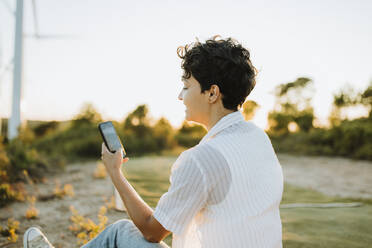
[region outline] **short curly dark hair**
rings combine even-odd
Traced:
[[[210,89],[214,83],[218,86],[222,95],[222,103],[225,108],[236,111],[241,107],[247,97],[253,89],[256,83],[255,78],[257,74],[257,70],[252,64],[250,60],[250,52],[233,38],[221,39],[219,35],[216,35],[202,43],[198,41],[185,46],[178,47],[177,52],[178,56],[182,59],[182,68],[184,71],[181,78],[188,79],[192,76],[201,84],[201,93]]]

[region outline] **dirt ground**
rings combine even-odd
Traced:
[[[92,219],[96,224],[99,207],[105,205],[105,196],[108,201],[113,192],[113,187],[109,178],[103,179],[97,179],[93,178],[93,172],[96,167],[96,162],[86,162],[88,163],[74,164],[67,166],[66,172],[54,176],[48,179],[48,181],[42,184],[38,184],[36,189],[28,188],[29,192],[36,192],[43,195],[52,193],[58,180],[61,185],[68,184],[73,185],[75,196],[71,197],[67,196],[63,199],[56,199],[48,201],[37,201],[35,206],[39,211],[39,218],[34,220],[28,220],[24,217],[28,204],[17,202],[0,209],[0,225],[5,227],[8,218],[12,217],[20,222],[18,242],[9,245],[5,237],[0,236],[0,247],[22,247],[22,236],[26,229],[33,225],[39,225],[55,247],[78,247],[77,243],[77,239],[68,228],[72,224],[69,220],[71,213],[69,207],[74,206],[82,216]],[[284,154],[279,154],[278,157],[283,169],[284,175],[284,180],[288,183],[299,186],[314,189],[329,195],[336,196],[359,198],[372,198],[372,162],[362,161],[357,161],[341,158],[296,156]],[[128,218],[125,212],[120,212],[110,209],[107,213],[108,221],[107,225],[112,223],[121,218]]]
[[[103,179],[94,179],[93,174],[96,167],[96,162],[90,162],[81,164],[74,164],[67,166],[66,172],[48,179],[47,183],[37,184],[38,194],[44,195],[51,194],[55,187],[57,180],[61,185],[68,184],[72,184],[75,194],[73,197],[67,196],[62,199],[55,199],[48,201],[37,201],[35,206],[39,211],[39,219],[29,220],[24,217],[28,204],[17,202],[0,209],[0,225],[5,227],[8,218],[12,217],[20,222],[19,231],[19,235],[17,243],[4,246],[5,247],[23,247],[22,240],[24,232],[31,226],[36,225],[40,227],[55,247],[78,247],[77,242],[78,240],[68,228],[72,223],[69,219],[72,214],[69,207],[72,206],[83,216],[92,219],[97,225],[98,221],[97,215],[100,207],[105,205],[110,199],[113,193],[113,186],[109,178]],[[106,214],[108,218],[108,225],[122,218],[128,218],[127,213],[117,211],[110,208]],[[0,247],[7,242],[6,238],[0,236]],[[32,192],[32,188],[27,189]]]
[[[372,198],[372,161],[363,161],[341,158],[319,157],[298,156],[283,154],[279,154],[278,158],[282,166],[284,175],[284,180],[288,183],[306,188],[310,188],[323,193],[327,195],[354,198]]]

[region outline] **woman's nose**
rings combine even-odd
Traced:
[[[182,95],[182,91],[181,91],[178,96],[179,101],[180,100],[183,100]]]

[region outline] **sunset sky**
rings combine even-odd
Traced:
[[[266,127],[267,112],[273,108],[274,98],[271,92],[276,85],[292,81],[299,77],[309,77],[314,81],[316,92],[313,102],[316,115],[323,123],[329,113],[333,94],[347,83],[357,91],[364,90],[372,79],[372,1],[363,0],[261,1],[237,1],[231,0],[217,1],[176,1],[70,0],[36,0],[40,34],[52,35],[56,34],[73,36],[62,39],[39,39],[25,38],[24,49],[23,118],[35,120],[65,120],[76,116],[84,102],[91,102],[106,120],[114,119],[120,121],[139,104],[148,104],[151,116],[156,119],[164,116],[178,127],[184,119],[185,107],[177,98],[182,87],[180,61],[176,54],[177,47],[195,41],[196,36],[202,41],[216,34],[237,39],[251,52],[253,64],[259,69],[256,87],[248,98],[255,101],[261,106],[254,120],[262,128]],[[7,0],[0,4],[0,67],[5,66],[13,56],[14,19],[7,9],[5,2],[14,8],[16,0]],[[0,77],[0,117],[8,119],[11,109],[12,73],[8,72]],[[31,1],[25,0],[25,35],[34,33]]]

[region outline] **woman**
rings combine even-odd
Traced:
[[[112,155],[102,143],[102,159],[110,176],[124,203],[131,220],[120,220],[109,226],[101,233],[82,247],[167,247],[163,240],[168,234],[173,233],[172,247],[176,248],[185,247],[282,247],[282,236],[279,209],[283,188],[282,170],[266,133],[251,122],[246,122],[239,110],[255,85],[256,70],[250,60],[250,53],[236,41],[230,38],[223,40],[215,36],[204,43],[198,42],[179,48],[177,52],[182,61],[184,87],[178,97],[186,105],[185,120],[201,123],[208,131],[199,144],[181,153],[172,167],[169,190],[161,197],[154,211],[143,201],[121,172],[121,164],[127,162],[128,158],[122,159],[121,150]],[[31,229],[25,236],[25,243],[38,242],[44,242],[48,248],[52,246],[38,229]]]

